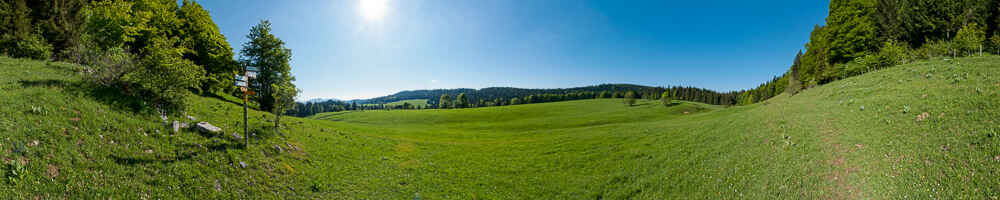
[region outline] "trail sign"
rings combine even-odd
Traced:
[[[252,78],[256,78],[258,73],[255,71],[247,71],[246,76],[247,77]]]
[[[248,67],[250,66],[246,67],[246,71],[249,72],[259,72],[259,69],[256,67]]]

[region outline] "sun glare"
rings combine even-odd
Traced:
[[[360,12],[363,17],[368,20],[381,20],[384,16],[387,9],[387,0],[360,0]]]

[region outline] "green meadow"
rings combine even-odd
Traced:
[[[188,112],[167,117],[184,122],[206,121],[222,128],[225,134],[205,134],[187,129],[174,133],[157,114],[134,111],[140,104],[121,97],[120,92],[87,85],[78,76],[80,66],[0,57],[0,153],[4,162],[0,196],[16,199],[173,199],[177,198],[406,199],[891,199],[994,199],[1000,196],[1000,70],[1000,56],[961,59],[921,62],[890,68],[812,88],[794,96],[782,95],[754,105],[726,107],[679,101],[668,107],[656,101],[639,101],[637,106],[625,106],[620,99],[601,99],[466,109],[432,110],[360,111],[324,113],[307,118],[287,117],[279,133],[272,131],[270,114],[251,110],[252,144],[247,150],[233,133],[242,136],[242,108],[237,97],[205,94],[194,98]]]

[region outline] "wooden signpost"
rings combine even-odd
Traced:
[[[258,71],[258,67],[252,67],[246,66],[244,75],[235,75],[235,85],[240,88],[240,91],[244,93],[243,97],[244,103],[244,116],[243,114],[244,122],[244,134],[245,144],[244,148],[248,149],[250,137],[248,125],[248,96],[255,95],[255,92],[250,89],[249,84],[249,78],[256,78]]]

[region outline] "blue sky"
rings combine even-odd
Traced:
[[[497,86],[529,88],[563,88],[609,83],[629,83],[655,86],[686,85],[726,91],[752,88],[788,70],[794,56],[805,44],[814,25],[823,23],[828,10],[829,1],[776,0],[772,1],[717,0],[697,1],[667,1],[501,0],[387,0],[384,15],[379,20],[363,17],[359,0],[213,0],[199,2],[208,10],[237,53],[250,27],[263,19],[270,20],[275,33],[292,51],[292,71],[297,78],[296,85],[304,91],[298,99],[327,98],[350,99],[378,97],[405,90],[448,88],[479,88]]]

